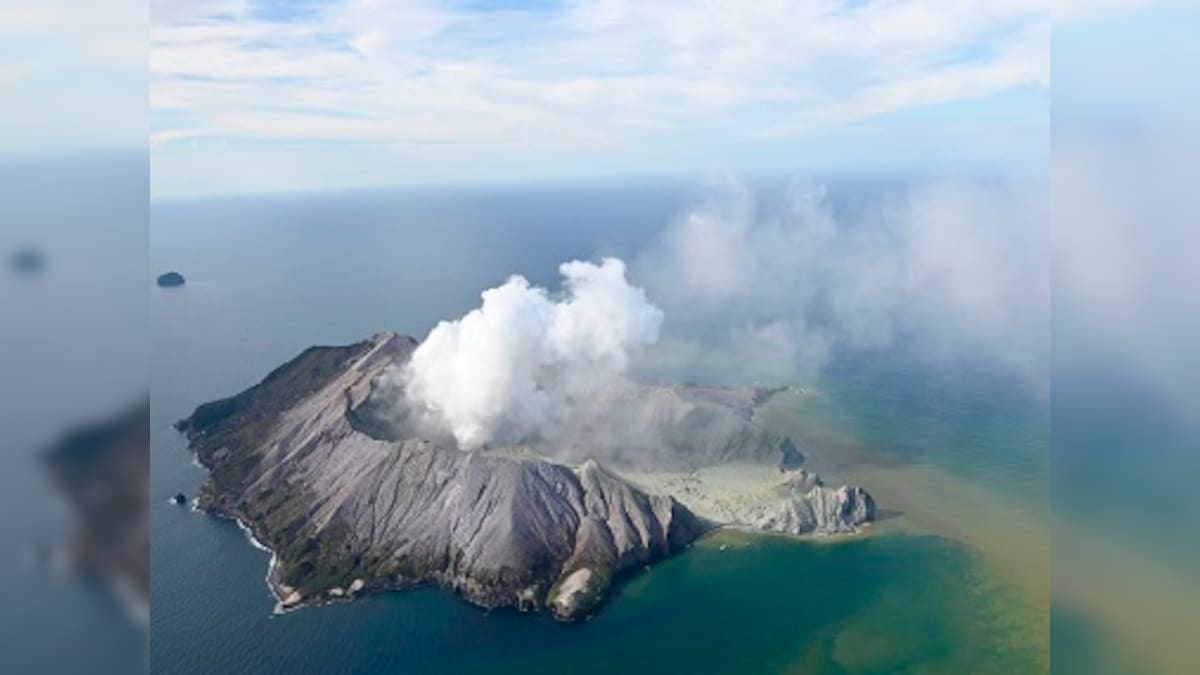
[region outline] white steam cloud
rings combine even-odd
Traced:
[[[625,264],[617,258],[606,258],[599,264],[575,260],[560,265],[564,293],[557,297],[516,275],[503,285],[482,292],[482,305],[457,320],[440,322],[420,345],[402,374],[405,394],[421,425],[449,431],[463,449],[525,441],[564,421],[573,407],[626,371],[632,352],[657,341],[664,313],[648,301],[645,292],[627,282]]]
[[[1045,389],[1049,323],[1048,204],[1045,181],[1034,179],[939,182],[881,192],[838,211],[822,187],[799,181],[787,187],[781,199],[765,200],[732,177],[714,181],[700,201],[669,225],[638,258],[633,271],[671,319],[654,354],[654,366],[710,380],[731,372],[742,381],[785,383],[814,378],[839,350],[889,350],[898,346],[934,360],[987,359],[1022,376],[1036,389]]]

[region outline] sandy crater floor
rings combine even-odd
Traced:
[[[735,463],[702,468],[692,471],[666,472],[622,472],[623,476],[646,491],[671,495],[698,515],[713,521],[732,524],[750,525],[778,505],[782,497],[781,486],[790,475],[773,466],[747,463]]]

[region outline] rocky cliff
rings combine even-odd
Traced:
[[[774,505],[751,519],[750,523],[759,529],[794,534],[816,534],[820,535],[847,534],[857,532],[862,525],[873,520],[875,513],[874,500],[863,488],[856,486],[827,487],[816,474],[800,469],[787,472],[787,478],[776,488],[779,498]]]

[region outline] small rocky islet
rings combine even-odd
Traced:
[[[861,487],[826,487],[816,476],[798,467],[803,458],[789,439],[768,434],[753,423],[752,409],[770,395],[760,389],[640,385],[634,403],[655,407],[645,419],[672,420],[663,435],[682,440],[671,446],[678,455],[657,458],[673,467],[744,461],[768,464],[781,475],[780,489],[745,522],[722,522],[693,512],[686,497],[647,489],[594,459],[532,447],[493,448],[468,452],[446,443],[379,427],[371,413],[387,374],[410,358],[417,340],[386,332],[353,345],[310,348],[236,396],[203,404],[176,426],[209,474],[196,499],[199,510],[238,520],[257,541],[274,552],[268,580],[281,610],[381,591],[435,585],[453,590],[477,606],[549,611],[557,620],[572,621],[588,617],[606,600],[614,579],[679,552],[710,529],[732,524],[789,533],[818,535],[856,532],[874,518],[874,501]],[[689,434],[704,434],[703,442],[688,443]]]
[[[186,280],[183,275],[175,271],[169,271],[158,276],[156,280],[157,287],[166,288],[179,287],[186,284]]]
[[[9,264],[12,271],[19,275],[30,277],[40,274],[46,266],[46,256],[38,249],[30,247],[25,247],[12,252],[9,257]]]

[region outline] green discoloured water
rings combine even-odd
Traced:
[[[885,535],[825,543],[800,542],[786,538],[722,533],[698,545],[689,554],[659,565],[652,574],[635,578],[595,626],[628,626],[618,633],[624,650],[650,667],[635,666],[634,672],[661,672],[674,664],[684,672],[736,672],[751,663],[760,664],[759,672],[822,673],[972,672],[981,673],[1037,672],[1040,656],[1021,642],[1023,630],[1011,620],[1023,602],[1015,592],[986,578],[973,555],[962,546],[937,537]],[[691,645],[683,653],[664,645]]]

